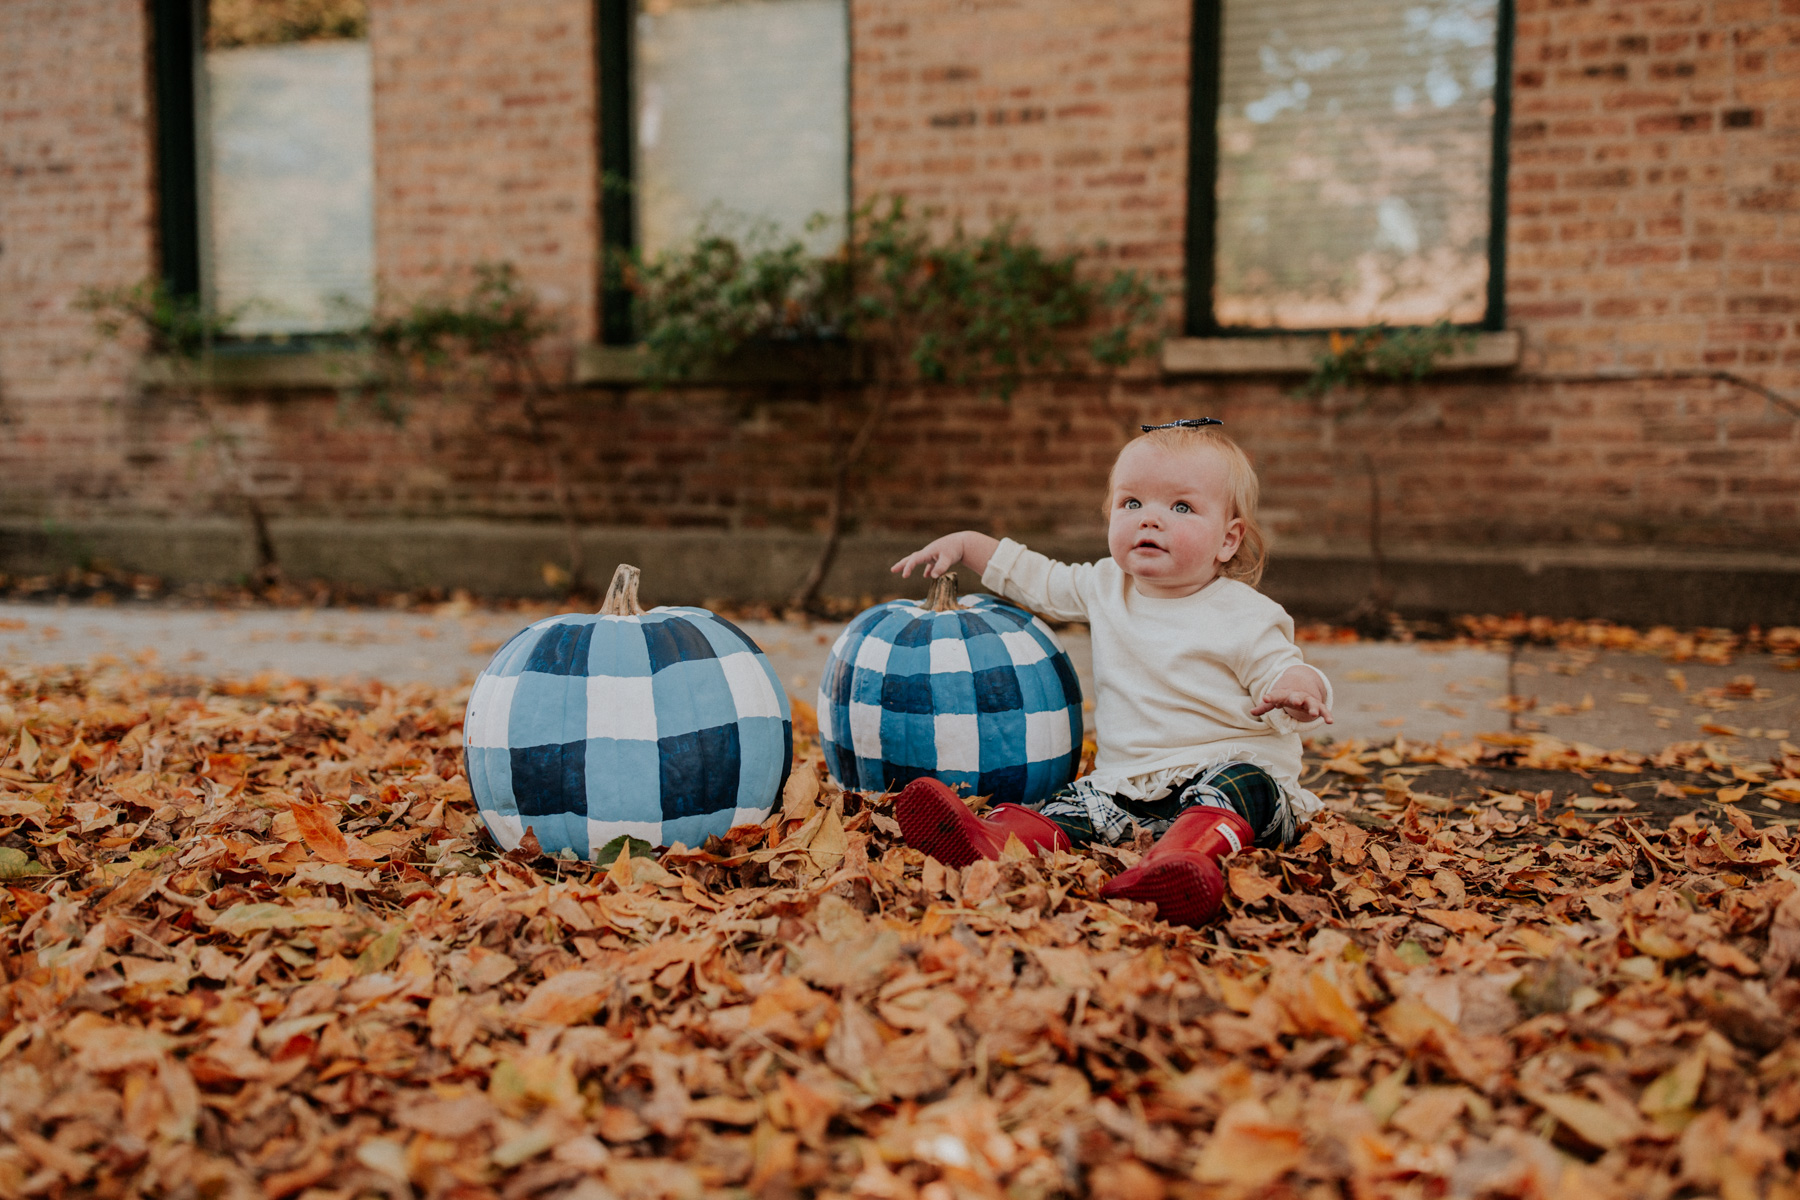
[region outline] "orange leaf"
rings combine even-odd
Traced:
[[[1296,1126],[1274,1120],[1262,1103],[1246,1099],[1230,1106],[1219,1120],[1194,1169],[1193,1177],[1203,1183],[1226,1183],[1251,1188],[1265,1187],[1299,1165],[1304,1155],[1304,1132]]]
[[[1280,884],[1271,880],[1252,867],[1242,866],[1233,866],[1228,869],[1229,885],[1232,892],[1243,903],[1252,904],[1269,896],[1279,894],[1282,890]]]
[[[334,816],[325,805],[313,801],[294,799],[290,801],[290,809],[309,849],[325,862],[344,864],[350,861],[348,844],[344,835],[338,830]]]

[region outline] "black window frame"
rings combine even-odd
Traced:
[[[198,304],[205,300],[202,160],[200,138],[200,74],[207,20],[207,0],[150,0],[150,47],[157,235],[157,275],[171,299]],[[226,334],[209,348],[226,353],[302,353],[310,349],[340,347],[355,341],[354,330],[322,330],[285,334]]]
[[[596,0],[596,57],[600,168],[600,218],[603,256],[600,302],[601,343],[608,345],[629,345],[638,341],[633,318],[631,292],[624,286],[620,260],[628,258],[637,247],[635,200],[634,126],[635,4],[630,0]]]
[[[1185,237],[1185,299],[1184,332],[1190,337],[1259,337],[1324,332],[1330,327],[1257,327],[1220,325],[1214,311],[1217,233],[1218,119],[1222,74],[1224,0],[1194,0],[1190,75],[1188,204]],[[1484,315],[1479,321],[1458,326],[1473,331],[1499,331],[1505,327],[1505,281],[1508,157],[1515,17],[1514,0],[1497,0],[1489,211],[1488,274]]]
[[[203,0],[151,0],[152,115],[155,149],[159,278],[171,297],[198,302],[202,288],[197,70],[201,49]]]
[[[603,258],[600,291],[600,340],[603,345],[627,346],[639,343],[631,294],[618,267],[639,250],[636,204],[636,0],[594,0],[599,142],[601,247]],[[841,0],[845,8],[845,162],[844,201],[847,218],[855,209],[854,171],[855,29],[850,0]]]

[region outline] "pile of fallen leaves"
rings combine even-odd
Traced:
[[[711,1194],[926,1200],[1092,1196],[1794,1196],[1800,1109],[1798,842],[1728,806],[1658,827],[1604,807],[1560,810],[1547,790],[1454,807],[1417,791],[1420,747],[1337,748],[1314,768],[1331,807],[1294,848],[1232,858],[1226,919],[1204,932],[1166,927],[1144,906],[1093,898],[1134,849],[1002,859],[951,872],[899,844],[886,799],[836,791],[806,758],[779,817],[700,847],[594,865],[492,850],[460,775],[461,695],[262,681],[223,692],[150,675],[0,675],[0,1196],[491,1196],[693,1200]],[[1523,741],[1470,750],[1486,768],[1528,757],[1564,762],[1584,791],[1654,765]],[[1758,779],[1800,775],[1775,762]]]
[[[1755,625],[1743,630],[1708,627],[1685,629],[1664,625],[1641,628],[1598,619],[1555,618],[1514,614],[1509,616],[1475,615],[1456,617],[1451,624],[1459,638],[1478,643],[1532,644],[1573,649],[1628,651],[1655,655],[1676,662],[1696,661],[1716,665],[1728,664],[1744,653],[1765,652],[1774,655],[1779,666],[1800,667],[1800,627],[1781,626],[1764,629]]]

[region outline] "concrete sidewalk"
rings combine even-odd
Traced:
[[[1335,738],[1431,740],[1524,728],[1612,749],[1657,750],[1674,741],[1705,737],[1731,741],[1734,754],[1764,757],[1800,730],[1800,675],[1763,655],[1744,655],[1731,665],[1674,664],[1643,654],[1524,648],[1518,655],[1446,643],[1305,644],[1302,651],[1334,681],[1336,723],[1323,732]],[[241,679],[265,672],[320,679],[359,679],[453,687],[470,682],[502,643],[536,616],[450,606],[431,613],[366,610],[213,610],[144,605],[37,605],[0,603],[0,667],[111,662],[172,673]],[[741,627],[763,647],[792,695],[812,703],[824,660],[842,625],[745,622]],[[1091,649],[1085,633],[1071,631],[1062,638],[1091,697]],[[1518,700],[1508,703],[1509,672]]]

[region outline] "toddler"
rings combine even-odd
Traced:
[[[1015,542],[968,530],[939,538],[891,568],[907,577],[916,566],[935,579],[960,561],[980,572],[984,586],[1052,619],[1087,622],[1092,638],[1097,736],[1095,769],[1034,810],[1004,803],[981,819],[938,780],[916,779],[896,798],[896,816],[907,843],[952,866],[998,856],[1010,835],[1031,849],[1121,842],[1137,824],[1160,836],[1140,863],[1110,880],[1102,895],[1155,902],[1163,920],[1197,927],[1217,915],[1224,888],[1218,860],[1248,844],[1285,845],[1321,803],[1300,785],[1301,730],[1330,720],[1332,689],[1322,672],[1305,664],[1293,640],[1293,622],[1281,606],[1255,590],[1267,554],[1255,513],[1259,486],[1248,458],[1211,417],[1148,427],[1122,450],[1112,469],[1107,503],[1109,559],[1091,564],[1060,564]]]

